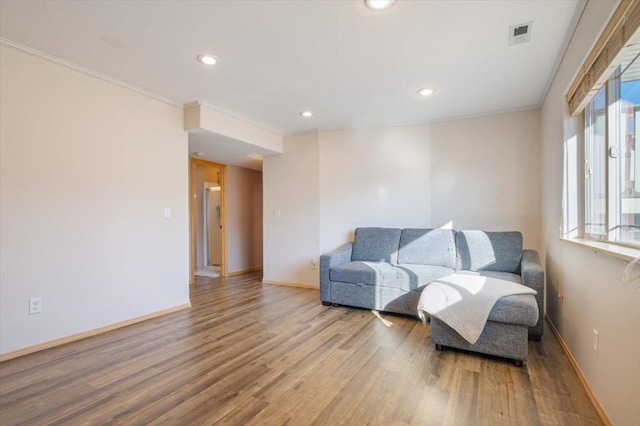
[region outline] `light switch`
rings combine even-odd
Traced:
[[[172,215],[172,213],[171,208],[167,207],[165,207],[164,210],[164,218],[167,219],[171,219]]]
[[[280,214],[280,209],[275,209],[274,212],[274,216],[277,218],[279,218],[281,213]]]

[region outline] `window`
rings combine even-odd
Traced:
[[[605,160],[606,144],[606,116],[605,87],[603,87],[585,109],[585,156],[585,209],[585,235],[602,239],[606,236],[607,213],[606,196],[606,164]]]
[[[640,72],[640,0],[621,0],[577,73],[566,94],[568,112],[573,117],[565,121],[564,157],[563,218],[562,234],[564,238],[622,256],[636,255],[640,246]],[[585,243],[585,239],[617,244],[617,248],[595,242]]]
[[[604,241],[640,247],[640,152],[640,62],[640,44],[635,44],[625,55],[615,72],[589,102],[584,109],[584,144],[583,148],[584,160],[584,237]]]

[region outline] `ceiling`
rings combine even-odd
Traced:
[[[550,1],[398,1],[386,11],[370,11],[361,0],[345,1],[13,1],[0,1],[0,34],[3,39],[34,49],[124,82],[180,104],[199,101],[282,135],[319,130],[416,124],[539,107],[585,3],[580,0]],[[209,134],[211,145],[247,162],[256,150]],[[533,21],[531,43],[508,47],[509,27]],[[214,53],[222,62],[209,68],[195,61],[200,53]],[[438,89],[431,97],[419,97],[415,91],[426,86]],[[189,137],[202,151],[208,148],[205,136]],[[311,119],[299,116],[304,109],[315,112]],[[253,158],[250,168],[261,167]]]

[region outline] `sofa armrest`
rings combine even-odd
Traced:
[[[539,311],[539,318],[537,324],[529,329],[529,338],[532,340],[540,340],[543,333],[544,301],[544,271],[541,265],[537,251],[533,250],[523,250],[521,264],[521,268],[522,284],[537,291],[536,299]]]
[[[331,302],[329,272],[331,267],[350,262],[353,248],[353,243],[347,243],[328,253],[321,255],[320,260],[320,297],[322,302]]]

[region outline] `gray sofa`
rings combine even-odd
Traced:
[[[435,318],[431,319],[431,336],[438,349],[448,346],[525,361],[527,353],[526,339],[539,340],[543,333],[542,314],[544,279],[537,252],[522,249],[522,234],[517,232],[458,231],[447,229],[356,228],[353,243],[348,243],[320,257],[320,298],[324,305],[343,305],[417,316],[417,306],[422,290],[431,282],[455,273],[485,275],[525,285],[537,291],[537,295],[514,295],[501,298],[494,306],[482,335],[474,345],[469,344],[445,324]]]

